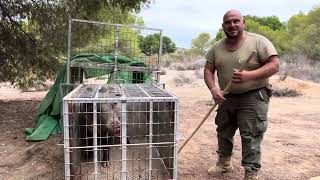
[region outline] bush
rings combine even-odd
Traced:
[[[307,56],[303,55],[296,55],[292,54],[290,55],[284,55],[281,59],[280,69],[279,70],[280,80],[284,80],[288,76],[303,80],[307,80],[315,82],[320,83],[320,62],[307,58]]]
[[[163,67],[170,67],[171,65],[172,64],[176,62],[177,61],[169,56],[170,55],[164,54],[162,57],[161,62],[160,60],[160,65]]]
[[[177,87],[180,86],[184,85],[185,84],[192,84],[192,78],[188,77],[186,77],[184,73],[180,73],[173,79]]]
[[[200,58],[202,59],[199,59],[193,62],[194,66],[195,71],[196,70],[203,69],[206,63],[206,60],[204,58]]]
[[[173,63],[170,65],[170,69],[171,69],[179,71],[190,70],[198,70],[204,67],[204,65],[206,61],[203,59],[198,59],[200,60],[192,61],[185,61],[181,63]]]
[[[169,68],[174,70],[181,71],[187,70],[187,68],[185,64],[179,63],[172,63]]]
[[[195,72],[194,73],[196,78],[200,79],[204,79],[204,68],[199,69],[195,70]]]

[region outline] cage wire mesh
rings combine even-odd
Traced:
[[[113,24],[75,19],[70,19],[69,23],[68,44],[68,67],[67,75],[68,83],[104,84],[107,83],[134,83],[159,82],[159,62],[161,57],[162,41],[162,30],[158,29],[135,26]],[[148,45],[145,49],[144,54],[141,50],[141,44],[140,42],[143,37],[153,34],[159,34],[161,40],[155,41],[153,46]]]
[[[132,180],[137,179],[177,179],[177,144],[176,140],[178,121],[178,98],[165,90],[150,84],[128,84],[88,85],[84,84],[79,86],[66,96],[63,101],[64,119],[65,174],[66,179],[128,179]]]

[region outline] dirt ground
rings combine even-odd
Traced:
[[[288,78],[283,82],[279,82],[276,75],[271,81],[273,85],[298,89],[303,96],[293,97],[272,97],[269,114],[269,125],[263,141],[262,167],[259,175],[260,179],[271,180],[303,180],[315,176],[320,176],[320,85],[314,83]],[[59,145],[60,135],[50,136],[49,141],[31,142],[26,142],[23,130],[28,127],[34,127],[34,119],[36,107],[45,95],[47,91],[35,92],[21,92],[11,87],[1,85],[0,91],[0,179],[63,179],[64,170],[63,151],[63,146]],[[236,132],[233,161],[235,168],[233,172],[213,177],[207,175],[206,170],[216,162],[217,158],[215,151],[217,147],[214,119],[215,111],[204,124],[179,155],[179,179],[187,180],[218,179],[242,179],[244,172],[241,166],[241,145],[239,133]],[[196,78],[194,71],[184,71],[185,76],[193,79],[192,83],[176,87],[173,78],[178,75],[175,71],[167,70],[167,75],[162,76],[162,80],[166,85],[166,89],[179,96],[179,133],[186,139],[210,108],[210,95],[202,79]]]

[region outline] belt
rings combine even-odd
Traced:
[[[257,92],[261,90],[266,90],[266,87],[263,87],[259,88],[247,91],[248,92],[240,93],[229,93],[225,95],[225,97],[240,96],[246,95]]]

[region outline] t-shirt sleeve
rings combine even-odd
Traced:
[[[214,64],[215,58],[214,52],[214,48],[213,47],[209,49],[209,50],[205,55],[206,63],[213,64]]]
[[[270,40],[262,36],[261,37],[258,41],[257,44],[258,54],[260,61],[260,62],[264,62],[266,60],[271,56],[278,55],[278,54],[274,46]]]

